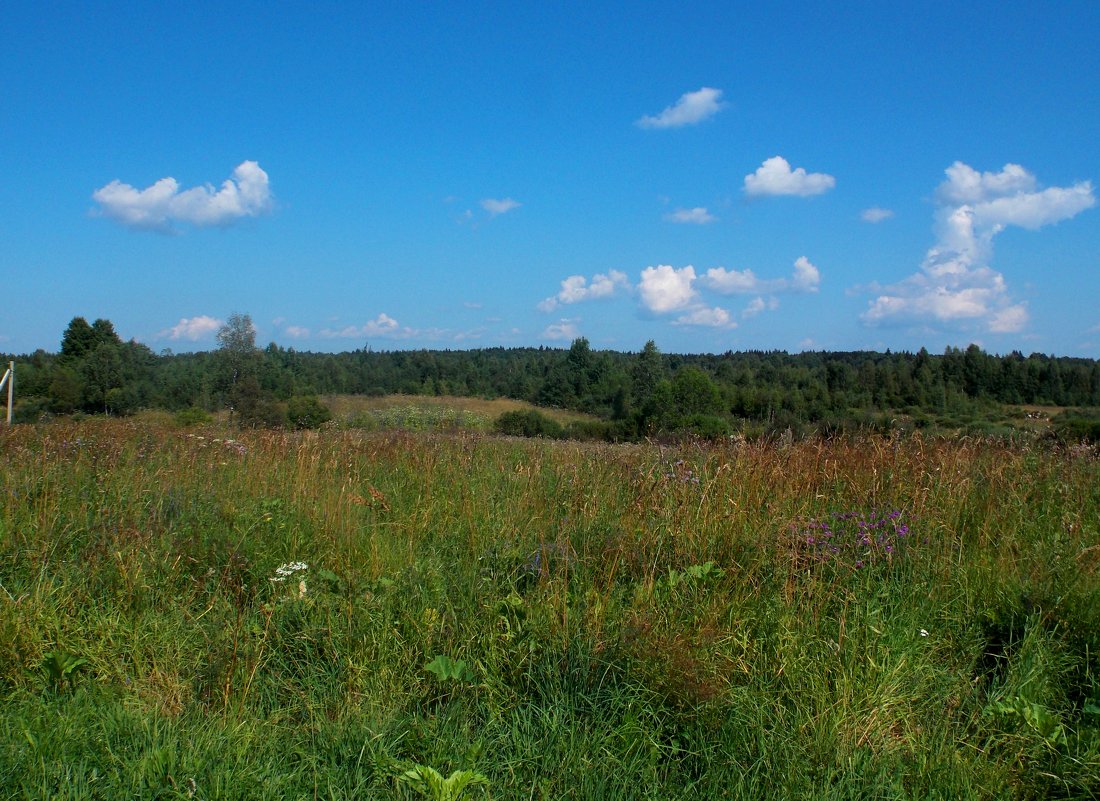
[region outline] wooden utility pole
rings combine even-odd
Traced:
[[[6,421],[9,427],[12,423],[14,393],[14,361],[10,361],[8,369],[0,381],[0,388],[1,390],[6,382],[8,390],[7,397],[7,408]]]

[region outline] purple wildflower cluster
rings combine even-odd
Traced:
[[[911,537],[910,527],[901,510],[879,511],[868,513],[854,511],[834,513],[824,520],[812,520],[795,529],[798,550],[819,562],[840,561],[858,569],[880,562],[889,562],[903,551]]]

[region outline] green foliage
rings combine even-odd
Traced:
[[[52,412],[50,400],[44,397],[32,397],[17,404],[13,411],[13,422],[17,424],[39,422],[49,418]]]
[[[564,430],[560,424],[543,414],[535,410],[505,412],[499,416],[494,425],[496,431],[504,435],[524,437],[541,437],[557,439],[564,437]]]
[[[346,422],[349,427],[371,431],[380,429],[424,432],[429,431],[447,431],[463,429],[488,430],[491,426],[489,421],[483,416],[472,412],[433,405],[409,405],[394,406],[362,412],[350,417]]]
[[[459,801],[468,788],[490,785],[487,777],[477,772],[466,770],[455,770],[447,779],[432,767],[418,764],[400,776],[399,781],[404,785],[409,787],[423,797],[435,801]]]
[[[713,354],[663,354],[651,340],[638,354],[596,350],[582,337],[565,350],[524,348],[459,351],[359,351],[337,354],[299,352],[273,344],[260,351],[249,315],[234,313],[220,331],[217,352],[155,355],[137,342],[121,342],[109,321],[74,318],[64,333],[60,356],[39,352],[20,360],[20,402],[46,397],[52,414],[99,413],[126,415],[142,409],[229,408],[231,419],[247,428],[287,424],[276,419],[290,399],[322,395],[447,394],[488,398],[509,397],[545,406],[585,412],[610,425],[605,428],[578,426],[572,437],[613,440],[690,435],[715,440],[734,430],[750,436],[827,435],[875,428],[882,432],[920,430],[1000,437],[1039,434],[1048,426],[1003,416],[1004,404],[1100,407],[1100,363],[1094,360],[1014,353],[996,358],[975,347],[945,349],[944,353],[814,353],[752,352]],[[1096,426],[1081,415],[1055,422],[1055,435],[1066,441],[1095,441]],[[372,428],[376,421],[363,416],[349,425]],[[556,431],[544,430],[541,436],[560,437]]]
[[[682,585],[692,585],[715,580],[723,576],[725,572],[712,561],[697,565],[690,565],[680,572],[670,567],[666,580],[668,588],[675,589]]]
[[[424,669],[434,675],[441,682],[467,683],[473,681],[475,677],[465,661],[461,660],[455,660],[445,655],[436,655],[430,662],[424,665]]]
[[[183,427],[188,427],[208,424],[214,419],[208,412],[201,408],[192,406],[177,412],[174,417],[176,424]]]
[[[296,396],[289,399],[287,403],[287,419],[291,427],[297,430],[308,429],[316,429],[333,418],[330,410],[320,402],[316,396]]]
[[[42,669],[48,682],[53,689],[60,689],[66,681],[71,687],[77,673],[87,666],[88,662],[86,658],[72,654],[60,649],[56,649],[46,653],[43,658]]]
[[[75,371],[67,367],[61,366],[56,369],[48,389],[49,404],[52,411],[61,414],[67,414],[76,411],[80,406],[83,393],[83,383]]]
[[[717,439],[729,436],[732,428],[727,420],[717,415],[696,413],[684,417],[681,424],[681,429],[686,433],[706,439]]]
[[[1053,429],[1056,437],[1064,443],[1084,442],[1091,444],[1100,444],[1100,410],[1081,410],[1062,412],[1053,421]]]
[[[876,798],[1091,798],[1100,794],[1100,467],[1090,452],[1048,444],[853,433],[826,441],[664,441],[627,446],[456,435],[436,431],[327,429],[322,437],[267,431],[181,430],[162,415],[14,427],[0,439],[0,675],[5,725],[0,727],[0,784],[9,796],[31,798],[386,798],[448,792],[499,799]],[[492,784],[446,783],[458,767],[492,777]]]

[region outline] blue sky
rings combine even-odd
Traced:
[[[235,311],[252,315],[260,341],[306,350],[563,346],[583,335],[597,348],[637,350],[650,338],[664,351],[916,349],[980,343],[986,349],[1100,357],[1100,47],[1100,3],[1038,3],[900,4],[622,4],[7,3],[0,29],[0,275],[6,298],[0,316],[0,351],[55,350],[71,317],[109,318],[123,337],[178,351],[211,348],[218,325]]]

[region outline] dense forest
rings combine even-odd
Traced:
[[[585,338],[576,339],[568,349],[499,347],[469,350],[374,351],[368,348],[341,353],[302,352],[272,344],[262,349],[256,346],[254,329],[248,315],[233,315],[218,333],[218,348],[208,352],[158,354],[139,342],[121,340],[110,321],[74,318],[63,333],[59,352],[4,356],[17,362],[17,421],[36,421],[44,416],[83,413],[126,415],[142,409],[229,411],[244,425],[285,424],[288,406],[302,409],[303,400],[331,394],[392,394],[509,397],[543,406],[586,412],[595,419],[587,434],[617,440],[678,431],[717,436],[737,431],[835,431],[854,426],[881,425],[966,427],[995,422],[1007,405],[1042,405],[1085,408],[1100,406],[1100,361],[1034,354],[989,355],[976,345],[932,355],[922,348],[918,353],[749,351],[691,355],[662,353],[651,340],[637,353],[593,350]]]

